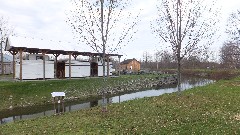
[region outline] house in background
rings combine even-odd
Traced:
[[[0,57],[0,74],[2,74],[2,72],[3,71],[3,74],[11,74],[13,72],[13,68],[12,59],[13,59],[10,55],[4,54],[3,55],[3,62],[1,61],[1,54]],[[3,64],[3,66],[2,65],[2,62]],[[2,67],[3,67],[3,70],[2,69]]]
[[[141,65],[139,61],[138,61],[134,58],[132,59],[127,59],[121,62],[120,65],[121,71],[126,72],[131,72],[129,73],[134,72],[139,72],[140,70],[140,65]]]

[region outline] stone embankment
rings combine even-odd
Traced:
[[[148,88],[156,88],[163,87],[167,85],[177,84],[177,79],[176,75],[172,75],[172,76],[163,77],[149,78],[141,78],[136,80],[132,80],[127,82],[122,82],[122,83],[115,86],[116,87],[109,86],[104,88],[105,93],[110,94],[115,94],[127,92],[132,91],[137,91]],[[101,95],[102,95],[103,90],[98,90],[98,94]]]

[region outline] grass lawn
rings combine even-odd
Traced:
[[[117,104],[112,104],[108,106],[108,113],[102,113],[100,107],[91,108],[74,112],[66,113],[62,115],[43,117],[31,120],[19,121],[0,126],[0,134],[105,134],[165,134],[231,134],[240,134],[240,78],[229,80],[223,80],[216,82],[216,83],[201,87],[197,87],[190,90],[183,91],[181,95],[178,95],[174,93],[170,94],[166,94],[156,97],[138,99]]]
[[[101,91],[101,89],[106,87],[107,86],[115,86],[127,83],[132,80],[134,80],[144,78],[156,78],[157,75],[125,75],[120,77],[112,78],[107,79],[106,85],[103,85],[103,79],[101,78],[92,78],[64,80],[57,80],[35,81],[12,82],[8,81],[0,81],[0,110],[7,109],[12,107],[27,106],[39,104],[45,104],[51,102],[51,92],[57,91],[66,93],[66,97],[72,99],[77,98],[81,100],[84,100],[88,98],[93,98],[98,96],[98,91]]]
[[[225,79],[231,79],[236,77],[240,75],[240,70],[234,69],[183,69],[182,72],[182,74],[188,76],[199,77],[203,78],[204,77],[210,79],[216,80]],[[177,72],[177,70],[175,69],[163,69],[164,72],[172,73],[173,74]]]

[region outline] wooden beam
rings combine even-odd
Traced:
[[[15,55],[13,55],[13,62],[12,60],[13,64],[12,67],[13,65],[13,80],[15,77],[15,67],[16,69],[15,60]]]
[[[12,60],[13,64],[13,80],[15,78],[16,70],[16,66],[15,57],[18,52],[17,50],[10,50],[9,52],[11,53],[13,57],[13,62]]]
[[[69,79],[71,79],[71,57],[73,53],[74,52],[68,52],[69,58]]]
[[[119,62],[118,67],[118,74],[120,77],[120,72],[121,68],[120,67],[120,63],[121,55],[118,55]]]
[[[45,80],[45,67],[46,69],[45,64],[45,54],[47,53],[43,52],[42,55],[43,53],[43,80]]]
[[[23,63],[22,59],[23,61],[22,54],[26,49],[26,47],[15,47],[8,50],[12,55],[16,55],[19,51],[20,55],[20,71],[19,78],[21,82],[22,80],[22,63]],[[15,60],[14,63],[15,65]]]
[[[22,55],[23,49],[19,49],[20,57],[20,81],[22,81],[22,58],[23,60]]]

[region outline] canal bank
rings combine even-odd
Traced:
[[[66,96],[65,101],[69,101],[78,100],[85,101],[89,99],[94,99],[100,97],[103,90],[109,94],[114,95],[114,94],[125,93],[131,91],[141,90],[143,89],[150,88],[157,85],[160,80],[160,78],[164,78],[170,75],[154,75],[126,75],[118,77],[110,78],[104,83],[102,78],[87,78],[67,80],[68,79],[60,80],[34,81],[15,82],[9,81],[0,81],[0,111],[2,110],[11,109],[19,107],[23,107],[49,104],[52,102],[51,93],[54,92],[65,92]]]
[[[17,108],[10,110],[8,110],[0,111],[0,124],[5,124],[14,121],[37,118],[38,117],[54,115],[55,112],[60,112],[58,111],[65,112],[70,112],[74,111],[93,107],[98,106],[102,106],[103,103],[101,98],[94,98],[96,99],[92,99],[84,101],[79,101],[75,100],[74,102],[66,102],[64,106],[64,109],[59,110],[54,110],[53,108],[53,104],[50,104],[38,106],[25,107],[21,108]],[[176,92],[177,90],[177,86],[175,82],[174,81],[175,77],[166,77],[162,78],[157,78],[157,81],[154,82],[154,81],[147,85],[151,88],[149,89],[142,89],[141,91],[136,89],[124,93],[121,90],[119,94],[114,94],[114,95],[109,93],[108,97],[106,99],[106,104],[119,103],[125,101],[132,100],[138,98],[150,97],[159,96],[163,94]],[[184,77],[182,81],[181,87],[182,91],[188,89],[198,86],[201,86],[206,85],[213,82],[212,80],[197,78],[188,78]],[[132,89],[133,88],[132,84],[127,86],[131,88]],[[157,88],[156,84],[158,84]]]
[[[104,113],[101,112],[101,107],[97,107],[76,111],[62,115],[42,117],[36,119],[20,121],[3,125],[0,125],[0,134],[240,134],[239,112],[240,108],[240,93],[239,89],[240,83],[240,78],[229,80],[222,80],[206,86],[198,87],[188,90],[182,92],[180,96],[176,94],[165,94],[156,97],[142,98],[131,100],[117,104],[112,104],[108,105],[108,112]]]

